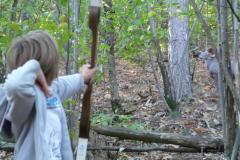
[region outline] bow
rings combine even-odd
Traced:
[[[91,80],[89,84],[87,87],[83,97],[82,109],[80,122],[79,133],[79,141],[77,151],[77,160],[84,160],[86,156],[88,140],[89,136],[90,124],[90,118],[91,102],[92,84]],[[96,55],[97,47],[97,38],[98,28],[100,13],[101,4],[100,0],[91,0],[91,3],[89,17],[89,28],[91,29],[92,33],[92,38],[91,57],[90,68],[94,68],[96,65],[97,53]]]

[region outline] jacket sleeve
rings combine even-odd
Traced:
[[[26,120],[31,112],[34,105],[35,99],[35,90],[34,88],[37,75],[40,69],[40,66],[37,60],[29,60],[22,66],[11,72],[7,77],[6,81],[4,85],[6,91],[7,99],[10,105],[6,118],[17,126],[23,124]]]
[[[53,81],[53,86],[56,87],[56,91],[58,94],[62,102],[67,99],[74,95],[75,94],[82,92],[84,88],[84,80],[82,75],[80,74],[74,74],[72,75],[62,76]]]

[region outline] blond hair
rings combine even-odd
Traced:
[[[56,43],[53,37],[46,32],[41,30],[36,30],[38,31],[32,31],[25,35],[14,40],[10,47],[8,55],[8,64],[10,71],[17,68],[21,66],[29,60],[32,59],[36,59],[39,63],[49,85],[53,79],[57,77],[58,71],[58,61],[59,57],[57,44]]]

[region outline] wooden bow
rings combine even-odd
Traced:
[[[79,133],[79,141],[77,153],[77,160],[80,160],[85,159],[86,156],[87,144],[89,136],[90,124],[90,120],[91,102],[92,84],[91,80],[90,82],[86,89],[85,93],[83,97],[82,109],[80,122]],[[94,68],[96,65],[97,53],[96,55],[97,47],[97,38],[98,28],[100,13],[101,4],[100,0],[91,0],[90,12],[89,19],[89,28],[91,29],[92,33],[92,38],[91,57],[90,68]]]

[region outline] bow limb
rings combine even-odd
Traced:
[[[90,121],[91,101],[92,87],[92,83],[91,80],[89,84],[87,87],[83,97],[82,109],[80,121],[79,134],[79,141],[77,151],[77,160],[84,160],[86,157],[87,147],[89,135],[90,127]],[[91,29],[92,33],[92,38],[91,57],[90,68],[94,68],[96,66],[97,56],[96,52],[97,50],[97,38],[98,28],[100,13],[101,4],[100,0],[91,0],[90,12],[89,19],[89,28]]]

